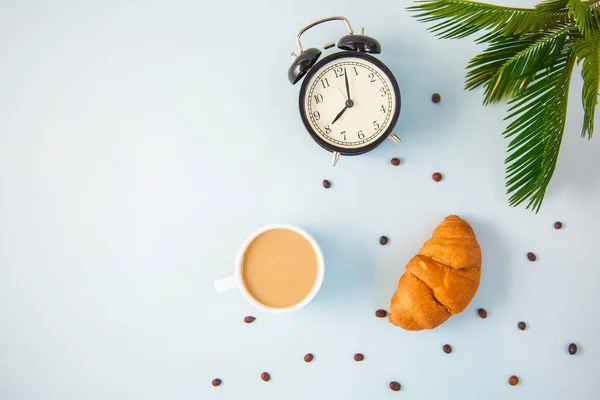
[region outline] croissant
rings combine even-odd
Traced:
[[[453,315],[462,312],[468,305],[479,287],[481,268],[481,250],[471,226],[455,214],[447,217],[434,231],[432,237],[423,245],[418,254],[410,260],[398,284],[398,288],[391,300],[389,319],[391,323],[408,330],[434,329]]]

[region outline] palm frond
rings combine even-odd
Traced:
[[[545,0],[535,5],[535,8],[540,11],[554,11],[558,10],[565,9],[569,0]]]
[[[581,38],[577,40],[574,49],[575,53],[577,57],[578,63],[582,63],[582,75],[583,81],[582,98],[582,102],[584,110],[584,118],[582,132],[582,137],[587,136],[590,140],[593,134],[595,110],[598,104],[598,93],[600,82],[599,74],[600,70],[599,42],[600,38],[597,33],[588,39]]]
[[[594,31],[598,29],[599,22],[598,11],[598,2],[585,3],[580,0],[569,0],[567,5],[569,17],[573,19],[576,23],[580,33],[586,38],[590,37]]]
[[[501,36],[494,38],[488,48],[481,54],[473,58],[467,66],[468,72],[466,78],[466,89],[472,90],[482,85],[485,87],[485,94],[484,105],[495,103],[515,95],[532,81],[538,72],[552,64],[559,58],[563,46],[569,35],[570,28],[566,26],[561,26],[555,29],[527,35],[522,37],[516,36],[507,37]]]
[[[507,167],[507,193],[511,195],[509,202],[513,207],[528,200],[527,209],[532,208],[535,212],[539,211],[548,185],[555,169],[565,125],[570,79],[575,59],[571,42],[564,46],[560,57],[554,61],[554,65],[546,71],[542,71],[537,74],[534,81],[510,100],[509,116],[505,119],[512,119],[503,135],[507,138],[511,138],[506,161]]]
[[[423,22],[443,21],[427,28],[440,38],[456,39],[465,37],[482,30],[492,30],[495,34],[508,35],[519,35],[546,29],[551,29],[568,21],[569,17],[566,9],[557,10],[517,8],[493,5],[465,0],[424,0],[413,6],[407,8],[411,11],[420,12],[414,17]]]

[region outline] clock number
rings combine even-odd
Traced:
[[[318,94],[314,95],[315,100],[317,104],[322,102],[323,101],[323,97],[322,94]]]
[[[384,87],[380,87],[381,97],[384,97],[386,94],[387,93],[385,88]]]
[[[331,133],[331,130],[330,125],[326,125],[324,126],[325,134],[327,134],[327,135]]]
[[[338,67],[334,69],[335,74],[336,78],[338,78],[344,76],[344,71],[342,67]]]
[[[373,83],[376,81],[374,77],[374,73],[369,73],[368,76],[370,78],[370,82]]]
[[[344,136],[344,140],[346,140],[346,131],[342,131],[340,134]]]
[[[386,112],[384,105],[382,105],[380,109],[383,113],[387,113]]]
[[[366,137],[365,136],[362,130],[359,130],[358,132],[358,136],[360,140],[362,140]]]
[[[373,120],[373,125],[375,130],[377,131],[380,127],[381,126],[377,123],[376,119],[374,122]]]
[[[325,78],[321,80],[321,85],[322,83],[323,89],[324,89],[330,86],[330,85],[327,78]]]
[[[357,70],[356,66],[352,67],[354,68],[355,76],[358,76],[359,74]]]
[[[320,113],[317,111],[316,110],[313,114],[313,118],[314,117],[316,121],[320,120]]]

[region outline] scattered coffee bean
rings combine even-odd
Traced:
[[[381,236],[379,241],[381,245],[386,245],[389,241],[389,239],[385,236]]]
[[[437,93],[434,93],[432,96],[432,102],[437,103],[439,103],[441,100],[441,95]]]
[[[376,311],[375,315],[379,318],[385,318],[387,315],[387,311],[382,309],[380,309]]]
[[[440,182],[442,179],[442,174],[438,172],[436,172],[432,175],[432,179],[436,182]]]
[[[247,316],[244,318],[244,322],[248,324],[249,324],[255,321],[256,318],[252,316]]]
[[[364,355],[360,353],[356,353],[354,356],[354,360],[358,362],[360,362],[364,360]]]
[[[215,387],[220,386],[222,382],[221,379],[213,379],[212,384]]]
[[[331,182],[327,180],[323,180],[323,187],[327,189],[331,187]]]
[[[575,355],[577,353],[578,349],[577,345],[575,343],[571,343],[568,348],[568,351],[570,355]]]
[[[447,344],[443,346],[443,351],[447,354],[453,353],[452,352],[452,347],[449,345]]]
[[[487,318],[487,311],[485,309],[481,308],[479,310],[478,308],[478,312],[477,310],[479,316],[483,319]]]
[[[519,383],[519,379],[518,377],[513,375],[509,378],[508,382],[511,386],[515,386]]]
[[[518,328],[523,331],[525,330],[527,326],[525,322],[522,321],[518,323]]]
[[[398,158],[392,158],[391,160],[391,164],[395,166],[398,166],[400,163],[400,159]]]
[[[401,390],[401,385],[397,382],[395,381],[391,381],[393,382],[390,382],[389,386],[392,391],[396,391],[396,392]]]
[[[271,378],[269,373],[265,372],[264,371],[261,375],[261,379],[266,382],[268,382],[270,379]]]
[[[535,254],[531,252],[529,252],[528,254],[527,252],[527,257],[529,261],[533,262],[536,261],[537,258]]]
[[[314,358],[313,354],[309,353],[304,356],[304,361],[308,363],[310,363],[313,359]]]
[[[558,230],[562,228],[563,226],[562,222],[557,221],[557,222],[554,223],[554,228]]]

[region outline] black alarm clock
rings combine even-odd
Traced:
[[[401,105],[401,98],[398,83],[389,68],[371,54],[379,54],[381,50],[380,43],[374,38],[364,35],[364,28],[355,34],[348,20],[342,16],[335,16],[316,21],[303,28],[297,35],[298,55],[292,53],[293,61],[288,71],[288,79],[294,85],[304,78],[300,89],[299,100],[299,112],[304,125],[311,136],[321,147],[333,153],[332,166],[336,165],[340,155],[358,155],[373,150],[388,138],[399,143],[400,139],[392,132],[399,117]],[[340,19],[345,23],[349,33],[340,39],[337,46],[341,51],[332,53],[319,60],[322,53],[318,48],[303,49],[300,36],[309,29],[319,24]],[[333,47],[336,43],[328,43],[323,47],[327,49]]]

